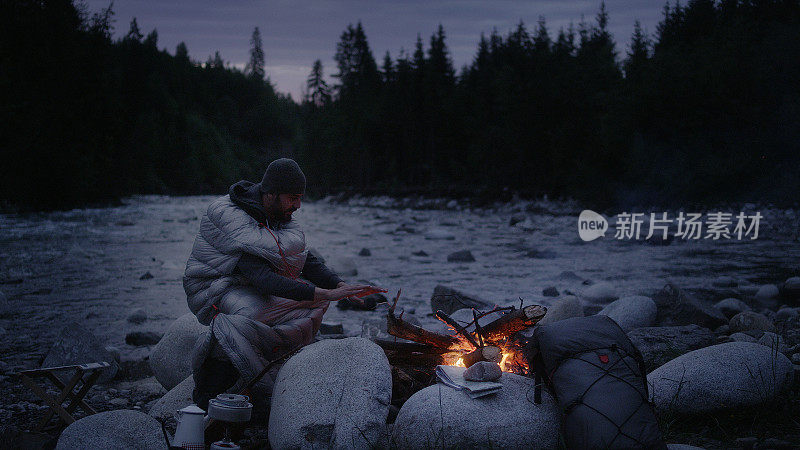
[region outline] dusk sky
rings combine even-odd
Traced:
[[[407,1],[357,0],[328,1],[318,0],[185,0],[116,0],[113,5],[114,15],[114,37],[121,37],[127,33],[131,19],[135,16],[144,35],[157,28],[159,38],[158,45],[173,54],[178,43],[184,40],[194,61],[205,61],[218,50],[225,61],[242,69],[249,58],[250,37],[255,26],[260,28],[266,59],[266,73],[279,92],[288,93],[298,100],[314,60],[321,59],[327,76],[337,72],[333,58],[339,37],[348,24],[361,21],[376,60],[380,63],[387,50],[395,60],[401,48],[412,52],[418,32],[422,36],[426,49],[431,35],[440,23],[444,26],[447,44],[457,70],[473,60],[481,32],[487,35],[495,28],[504,36],[522,20],[530,31],[534,30],[539,16],[544,16],[552,38],[556,36],[559,28],[580,23],[582,15],[587,22],[594,23],[600,0],[557,0],[535,1],[487,0],[411,0]],[[646,31],[653,35],[665,2],[658,0],[609,0],[606,5],[610,18],[610,29],[614,36],[620,56],[626,53],[635,20],[640,20]],[[92,13],[109,5],[109,0],[85,0]]]

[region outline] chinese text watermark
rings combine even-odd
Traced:
[[[644,238],[646,240],[655,236],[667,240],[673,223],[675,227],[674,238],[680,238],[686,240],[713,239],[711,240],[728,239],[742,240],[747,239],[754,240],[758,238],[759,226],[760,222],[763,217],[759,211],[750,216],[741,211],[734,217],[733,213],[719,212],[711,212],[704,215],[700,213],[688,213],[680,212],[674,217],[670,217],[668,212],[654,213],[633,213],[623,212],[616,215],[614,238],[619,240],[626,239],[636,240]],[[583,210],[578,219],[578,229],[580,238],[585,241],[591,241],[600,237],[604,237],[609,228],[608,222],[602,215],[590,210]]]

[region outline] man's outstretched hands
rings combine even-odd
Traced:
[[[314,298],[315,301],[337,301],[347,297],[361,297],[376,292],[383,291],[379,288],[368,285],[351,285],[343,283],[340,283],[336,289],[328,289],[316,288]]]

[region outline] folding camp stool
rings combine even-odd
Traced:
[[[60,419],[53,428],[58,427],[62,422],[68,425],[76,421],[71,415],[79,405],[89,415],[98,413],[82,399],[99,377],[103,368],[111,367],[109,362],[97,362],[77,365],[72,365],[26,370],[18,372],[20,380],[50,407],[43,419],[37,427],[36,431],[43,431],[54,414],[58,415]],[[61,390],[57,398],[49,394],[38,384],[33,379],[42,378],[50,381]],[[75,372],[65,385],[54,373],[71,370]],[[62,405],[65,401],[69,402],[65,409]]]

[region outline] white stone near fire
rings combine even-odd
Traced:
[[[272,447],[277,449],[294,448],[384,448],[388,442],[388,430],[386,426],[392,387],[391,369],[384,352],[380,347],[367,339],[354,337],[338,340],[324,340],[305,347],[285,363],[278,373],[273,389],[269,427],[269,441]]]
[[[453,448],[558,448],[560,414],[556,402],[546,390],[542,389],[542,404],[534,404],[534,379],[504,372],[500,380],[503,386],[499,393],[475,399],[470,398],[465,392],[455,390],[440,383],[418,391],[406,401],[395,420],[392,437],[392,447],[406,449]]]

